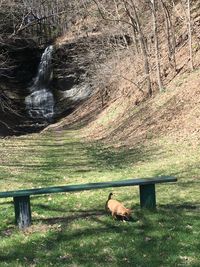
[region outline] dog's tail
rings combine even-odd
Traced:
[[[106,201],[105,208],[106,211],[109,212],[108,206],[108,202],[111,198],[113,194],[114,193],[110,193],[108,197],[108,200]]]
[[[108,202],[110,200],[113,194],[112,192],[111,192],[108,197]]]

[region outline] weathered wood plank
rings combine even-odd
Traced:
[[[4,192],[0,192],[0,198],[13,197],[27,196],[34,195],[46,194],[64,192],[72,192],[79,191],[96,189],[100,189],[112,187],[118,187],[133,186],[151,184],[164,183],[171,182],[175,182],[178,180],[174,177],[168,176],[159,176],[161,177],[134,179],[130,179],[118,181],[103,182],[97,183],[80,184],[76,185],[59,186],[53,187],[40,188],[23,190],[10,191]]]
[[[141,208],[154,209],[156,208],[156,199],[155,188],[155,184],[148,184],[146,185],[141,185],[139,186],[140,190],[140,204]]]
[[[22,197],[14,197],[14,202],[15,218],[15,222],[19,227],[20,229],[24,229],[31,225],[31,214],[30,201],[30,197],[28,196],[24,196]]]

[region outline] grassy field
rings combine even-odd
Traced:
[[[165,137],[155,140],[150,140],[131,149],[123,148],[117,149],[98,143],[88,143],[79,136],[79,131],[61,131],[8,138],[0,140],[1,151],[0,158],[0,191],[56,185],[62,185],[122,179],[136,177],[146,177],[160,175],[175,175],[178,179],[178,183],[157,186],[157,210],[153,212],[140,210],[138,187],[114,189],[115,197],[134,210],[132,221],[124,223],[113,219],[105,213],[104,208],[107,197],[111,189],[98,190],[75,193],[31,197],[33,221],[33,225],[26,231],[19,231],[14,225],[14,215],[12,199],[0,199],[0,266],[125,266],[200,266],[200,171],[199,167],[200,151],[200,146],[187,140],[183,142],[176,142]]]

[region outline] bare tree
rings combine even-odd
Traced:
[[[135,19],[137,26],[139,38],[142,51],[144,59],[144,68],[147,80],[148,93],[150,97],[152,94],[152,88],[151,83],[150,72],[148,56],[146,48],[144,35],[142,30],[141,27],[139,18],[137,12],[136,7],[133,1],[133,0],[131,1],[132,5],[135,18]]]
[[[189,53],[190,68],[193,72],[194,69],[193,60],[192,43],[192,37],[191,22],[191,13],[190,4],[190,0],[187,0],[187,10],[188,18],[187,16],[188,22],[188,37]]]
[[[141,26],[135,3],[134,2],[133,0],[129,1],[131,2],[125,1],[124,0],[125,9],[129,18],[130,18],[131,24],[133,28],[133,31],[135,31],[135,25],[136,25],[140,43],[141,48],[143,56],[144,62],[144,70],[146,77],[147,81],[148,95],[151,96],[152,94],[152,90],[150,74],[150,69],[149,65],[148,54],[146,48],[145,40],[143,32]],[[133,15],[131,14],[130,7],[133,12]]]
[[[159,43],[158,38],[157,20],[157,15],[155,3],[155,0],[150,0],[151,4],[152,12],[153,30],[154,36],[155,54],[156,63],[157,75],[157,80],[160,93],[161,92],[163,91],[163,85],[161,77],[160,57]]]
[[[172,11],[170,12],[166,3],[164,0],[161,0],[161,4],[162,6],[165,19],[166,28],[167,34],[168,54],[169,62],[171,67],[176,71],[176,56],[175,52],[176,46],[176,39],[175,35],[174,26],[172,22],[171,15]]]
[[[93,2],[97,5],[98,9],[99,12],[103,19],[112,22],[117,22],[121,25],[127,25],[131,27],[132,29],[133,34],[134,38],[134,42],[136,46],[136,50],[138,50],[136,38],[137,40],[138,38],[141,49],[143,58],[144,65],[145,81],[147,81],[147,93],[150,97],[152,94],[152,90],[150,74],[150,69],[147,50],[146,47],[145,38],[142,29],[137,9],[135,2],[132,0],[122,0],[118,1],[123,4],[125,12],[124,16],[120,16],[118,9],[116,14],[111,13],[110,10],[106,9],[106,5],[105,5],[101,2],[97,0],[93,0]],[[114,0],[115,11],[116,9],[116,0]],[[139,88],[141,87],[137,86],[135,87]]]

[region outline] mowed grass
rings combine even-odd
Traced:
[[[177,183],[156,186],[157,196],[157,210],[153,212],[140,209],[138,187],[86,191],[84,192],[56,194],[31,197],[31,201],[33,225],[26,231],[19,231],[14,224],[14,212],[12,199],[0,199],[0,266],[142,266],[200,266],[200,171],[199,167],[200,149],[199,145],[188,140],[176,142],[165,137],[155,140],[150,140],[131,149],[125,148],[113,148],[99,143],[88,143],[79,136],[79,130],[53,132],[1,139],[0,170],[0,191],[62,185],[114,180],[162,175],[175,175],[178,179]],[[116,198],[124,203],[124,205],[133,209],[133,219],[129,222],[116,221],[105,213],[104,208],[110,190],[114,192]]]

